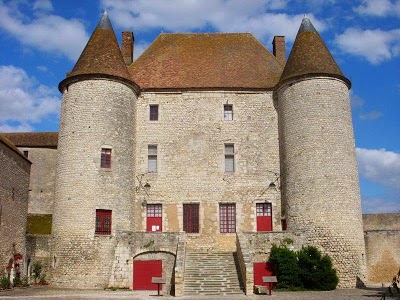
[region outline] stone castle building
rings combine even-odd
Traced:
[[[109,19],[105,12],[73,69],[58,86],[63,96],[59,133],[14,133],[5,135],[32,160],[26,256],[33,260],[41,259],[47,265],[48,279],[54,285],[84,288],[109,286],[136,289],[155,289],[151,277],[163,277],[166,281],[162,292],[178,295],[197,293],[253,293],[253,288],[269,271],[266,266],[272,244],[288,243],[294,250],[312,244],[331,256],[340,280],[339,287],[355,287],[358,282],[368,280],[367,255],[365,246],[349,95],[351,83],[343,74],[309,19],[303,20],[287,62],[284,37],[274,37],[272,54],[250,34],[161,34],[137,60],[133,61],[133,33],[124,31],[120,49]],[[197,277],[211,265],[217,279],[208,280],[213,275]]]

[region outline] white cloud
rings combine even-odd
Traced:
[[[210,28],[210,31],[235,32],[250,32],[259,38],[271,40],[273,35],[285,35],[288,41],[293,41],[304,15],[290,15],[275,12],[286,7],[288,1],[282,0],[255,0],[251,1],[235,0],[215,0],[211,1],[195,0],[188,1],[178,0],[165,1],[161,0],[150,1],[146,0],[101,0],[103,7],[107,9],[116,25],[125,29],[144,30],[159,28],[174,32],[184,32]],[[310,14],[309,16],[316,28],[322,32],[325,28],[325,23],[315,18]]]
[[[384,150],[386,149],[372,149],[356,148],[360,176],[375,183],[400,191],[400,153]]]
[[[36,0],[33,5],[33,9],[36,10],[49,11],[53,11],[53,7],[51,1],[49,0]]]
[[[383,113],[379,111],[374,111],[376,110],[364,113],[360,113],[359,116],[360,119],[366,121],[370,121],[383,117]]]
[[[395,15],[400,16],[400,1],[398,0],[393,2],[389,0],[363,0],[361,5],[355,8],[354,10],[361,15],[374,16],[381,17],[385,17],[389,15]]]
[[[0,66],[0,131],[28,130],[32,128],[32,124],[40,121],[50,116],[59,114],[61,102],[58,96],[58,91],[43,85],[37,84],[36,80],[28,75],[24,70],[13,66]]]
[[[30,125],[26,123],[22,123],[15,126],[10,125],[6,124],[2,124],[0,121],[0,132],[29,132],[33,131],[33,127]]]
[[[375,213],[373,214],[382,213],[400,213],[400,201],[377,198],[372,198],[366,197],[362,199],[362,209],[363,213]]]
[[[59,55],[63,55],[74,61],[78,58],[89,37],[85,30],[84,26],[81,21],[74,19],[69,20],[59,16],[50,14],[50,15],[41,14],[33,19],[30,19],[14,6],[12,8],[10,4],[6,5],[0,0],[0,27],[6,32],[13,36],[25,45],[36,48],[42,51]],[[49,1],[37,1],[35,4],[43,9]]]
[[[363,57],[371,63],[373,64],[377,64],[390,59],[400,54],[400,29],[396,29],[388,31],[384,31],[379,29],[371,30],[363,30],[355,28],[349,28],[342,34],[336,36],[335,41],[339,48],[343,51],[350,54]]]
[[[352,108],[359,108],[363,106],[365,101],[352,90],[350,90],[350,100]]]

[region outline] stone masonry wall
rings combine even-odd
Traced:
[[[56,186],[52,230],[52,254],[53,266],[50,279],[52,284],[80,288],[96,287],[100,288],[108,285],[114,257],[115,241],[114,236],[117,231],[133,229],[134,177],[134,103],[136,99],[135,93],[129,86],[107,79],[92,79],[71,84],[63,93],[63,97],[58,147]],[[96,209],[112,210],[111,235],[95,235]],[[100,168],[101,148],[112,148],[111,168]]]
[[[24,261],[26,252],[25,245],[25,237],[28,203],[28,193],[29,183],[30,163],[14,151],[7,146],[0,140],[0,160],[1,176],[0,185],[0,277],[6,275],[6,267],[9,263],[10,259],[14,259],[14,254],[22,254]],[[24,265],[20,266],[21,275],[25,274]]]
[[[219,203],[236,203],[236,232],[249,231],[256,231],[256,203],[268,201],[272,203],[273,217],[273,230],[281,230],[281,219],[280,194],[277,189],[268,189],[270,183],[277,180],[279,169],[278,137],[277,132],[277,116],[272,99],[272,92],[260,92],[201,91],[195,92],[142,93],[137,102],[137,142],[136,187],[138,194],[135,213],[137,231],[146,231],[146,206],[140,204],[145,201],[149,204],[158,203],[163,205],[163,231],[170,232],[183,231],[183,203],[200,203],[200,234],[187,234],[187,250],[207,251],[211,250],[224,251],[235,251],[235,234],[220,234],[219,223]],[[225,172],[225,160],[224,151],[225,144],[234,144],[235,172]],[[148,173],[148,145],[157,145],[157,160],[158,168],[156,173]],[[159,121],[149,121],[149,105],[159,105]],[[233,121],[224,121],[224,104],[233,104]],[[149,182],[150,188],[145,192],[143,186]]]
[[[56,165],[57,149],[47,148],[35,148],[19,147],[19,151],[28,151],[28,158],[32,163],[29,190],[29,202],[28,213],[33,214],[52,214],[54,197]]]
[[[367,276],[369,282],[376,283],[389,283],[395,274],[397,274],[400,268],[400,254],[398,250],[400,247],[400,214],[396,214],[373,214],[363,215],[364,234],[366,247],[367,265]]]
[[[325,77],[316,77],[292,82],[284,86],[278,91],[277,100],[277,107],[279,114],[280,147],[281,153],[282,197],[285,203],[284,208],[286,213],[288,230],[303,232],[308,238],[308,243],[315,246],[332,257],[333,263],[338,272],[340,287],[355,287],[358,277],[365,281],[365,253],[361,214],[361,206],[355,150],[348,88],[341,80]]]

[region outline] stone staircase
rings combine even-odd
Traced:
[[[184,295],[220,295],[243,294],[243,287],[240,272],[238,272],[236,254],[231,252],[209,253],[202,253],[188,252],[186,255],[183,291]]]

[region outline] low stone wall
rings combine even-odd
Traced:
[[[368,214],[363,216],[364,235],[366,248],[367,278],[370,283],[388,283],[399,270],[400,266],[400,255],[399,251],[400,247],[400,214]]]
[[[179,233],[159,233],[137,232],[119,232],[116,236],[117,245],[115,251],[115,256],[112,268],[111,276],[109,282],[109,287],[128,288],[133,290],[133,265],[135,260],[162,260],[163,264],[163,272],[162,276],[166,279],[166,283],[163,287],[162,291],[164,295],[175,294],[176,289],[175,284],[176,279],[175,274],[175,269],[181,270],[179,276],[181,280],[180,285],[178,283],[178,294],[182,289],[181,285],[184,267],[183,265],[184,255],[184,246],[182,247],[182,242],[184,245],[184,237]],[[181,257],[177,261],[177,251]]]

